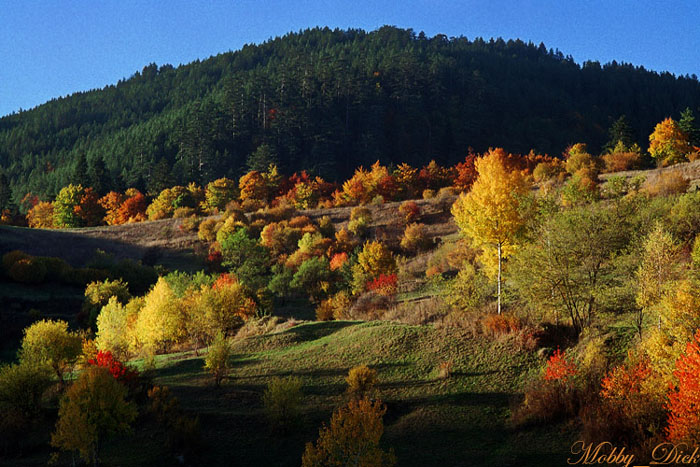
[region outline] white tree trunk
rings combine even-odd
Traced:
[[[501,312],[501,287],[502,265],[501,243],[500,242],[497,244],[498,252],[498,273],[497,288],[498,286],[497,293],[497,312],[500,316]]]

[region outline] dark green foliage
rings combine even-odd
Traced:
[[[289,172],[305,169],[332,179],[346,178],[359,165],[367,166],[380,158],[384,164],[405,162],[418,167],[432,158],[445,165],[463,159],[468,146],[479,152],[500,145],[513,152],[539,151],[559,155],[572,141],[586,141],[594,153],[609,140],[605,130],[615,116],[628,115],[633,141],[645,142],[655,123],[686,108],[700,107],[700,84],[693,78],[654,73],[628,64],[587,62],[580,66],[560,52],[518,40],[514,41],[435,37],[387,26],[370,33],[359,30],[310,29],[176,68],[152,64],[115,85],[54,100],[34,109],[0,118],[0,163],[11,183],[15,203],[29,191],[46,198],[73,181],[100,184],[99,167],[89,167],[103,157],[107,177],[119,191],[131,186],[155,194],[165,187],[194,181],[203,184],[221,176],[238,177],[256,150],[270,143],[276,160]],[[88,180],[82,179],[85,160]]]
[[[319,300],[325,293],[323,283],[326,283],[326,289],[328,288],[332,273],[329,266],[329,260],[325,257],[313,257],[303,262],[299,267],[290,284],[291,288],[300,291],[308,293],[314,300]]]
[[[188,291],[200,289],[203,286],[211,286],[216,278],[201,271],[199,271],[193,274],[179,271],[175,271],[166,275],[165,279],[173,292],[179,299],[185,296]]]
[[[252,172],[253,170],[263,172],[267,171],[271,164],[279,164],[273,148],[267,144],[262,144],[247,158],[247,169]]]
[[[681,114],[681,117],[678,122],[681,129],[688,137],[688,141],[691,146],[700,146],[700,130],[697,125],[695,117],[693,112],[690,108],[686,108]]]
[[[221,241],[222,265],[227,268],[236,275],[242,284],[255,289],[263,288],[267,283],[267,278],[271,261],[267,249],[259,244],[258,241],[249,237],[246,228],[241,228],[233,233],[229,234]]]
[[[630,148],[635,143],[634,132],[625,115],[622,115],[613,123],[609,130],[609,139],[604,148],[606,152],[611,152],[619,142],[622,142],[626,148]]]

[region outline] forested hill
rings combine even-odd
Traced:
[[[262,166],[275,159],[286,173],[306,169],[332,179],[348,176],[358,166],[374,162],[423,164],[432,158],[445,165],[464,158],[469,146],[478,152],[497,145],[515,153],[534,150],[558,155],[570,143],[584,141],[595,151],[607,141],[610,124],[624,114],[643,148],[655,123],[667,116],[677,116],[685,107],[700,108],[700,83],[694,78],[652,72],[626,64],[587,62],[581,66],[559,52],[518,41],[433,37],[387,26],[375,31],[314,29],[288,35],[176,68],[151,64],[132,77],[105,88],[53,100],[41,106],[0,119],[0,163],[17,202],[28,190],[43,197],[51,196],[68,183],[79,182],[102,191],[134,187],[153,193],[166,186],[194,181],[201,184],[222,176],[236,177],[244,168]]]

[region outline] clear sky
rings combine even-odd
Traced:
[[[0,0],[0,115],[33,107],[55,97],[112,84],[151,63],[176,65],[241,47],[244,43],[258,43],[272,37],[314,26],[351,27],[372,30],[386,24],[422,31],[431,36],[440,33],[450,36],[518,38],[544,44],[573,56],[578,63],[590,59],[606,62],[614,59],[677,74],[700,74],[700,2],[696,0],[485,0],[478,1],[426,0],[381,1],[355,0],[235,0],[228,1],[166,0]]]

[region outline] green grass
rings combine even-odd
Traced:
[[[570,444],[576,439],[574,433],[560,426],[515,430],[508,426],[509,409],[517,399],[525,382],[540,363],[534,354],[519,351],[507,340],[496,341],[468,338],[455,331],[438,330],[427,326],[411,326],[380,322],[327,322],[302,324],[284,332],[235,342],[230,378],[217,390],[204,370],[202,357],[184,353],[158,357],[156,383],[169,386],[186,410],[199,415],[206,446],[197,462],[205,465],[298,466],[306,442],[316,439],[321,422],[328,422],[333,409],[346,402],[344,377],[352,366],[366,364],[378,370],[380,383],[378,396],[389,405],[385,420],[384,448],[394,448],[400,465],[495,465],[564,465]],[[302,424],[288,436],[271,433],[264,416],[261,396],[271,377],[295,375],[303,379],[305,396]],[[160,449],[151,433],[149,455],[115,448],[114,465],[149,464],[166,464],[173,459]],[[439,379],[437,373],[439,362],[454,361],[454,373],[449,379]]]

